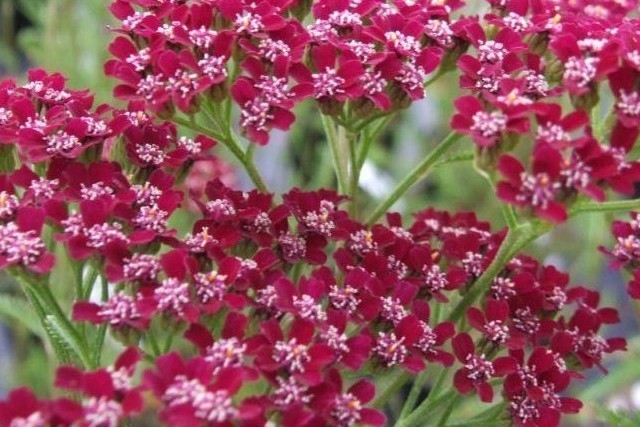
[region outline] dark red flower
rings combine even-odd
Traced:
[[[475,389],[483,402],[491,402],[493,399],[493,390],[488,381],[494,377],[502,377],[515,371],[517,367],[516,360],[509,356],[499,357],[493,360],[488,360],[485,355],[475,355],[475,346],[471,337],[465,333],[461,333],[454,337],[452,341],[454,352],[458,360],[463,366],[454,374],[454,384],[457,390],[463,394],[467,394]]]

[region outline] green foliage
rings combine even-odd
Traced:
[[[28,303],[24,299],[6,294],[0,294],[0,315],[6,323],[19,322],[31,333],[42,339],[45,337],[39,321],[34,311]]]
[[[103,75],[102,68],[108,57],[107,47],[112,36],[107,28],[111,19],[103,0],[2,0],[2,22],[8,22],[19,11],[32,23],[31,27],[21,30],[15,37],[5,34],[0,45],[0,64],[14,73],[18,72],[19,57],[21,53],[25,55],[30,65],[45,68],[50,71],[59,71],[68,76],[71,86],[79,88],[91,87],[100,103],[109,100],[112,86],[112,82]]]
[[[629,413],[623,411],[613,410],[601,407],[597,407],[596,412],[598,419],[603,422],[608,426],[615,427],[636,427],[640,425],[640,412],[633,412]]]
[[[46,318],[45,324],[49,337],[53,344],[57,354],[64,352],[73,354],[76,358],[80,359],[85,366],[92,366],[92,361],[88,358],[86,348],[75,331],[70,328],[65,322],[52,315],[47,315]]]

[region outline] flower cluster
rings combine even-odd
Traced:
[[[585,8],[592,13],[562,13],[567,5],[557,6],[515,1],[511,2],[493,2],[494,12],[484,16],[484,21],[493,27],[492,36],[475,19],[459,20],[456,24],[465,28],[461,35],[474,48],[474,52],[462,55],[458,63],[462,73],[459,85],[471,93],[456,99],[457,113],[450,122],[453,128],[470,136],[480,151],[480,166],[490,171],[496,167],[503,178],[497,189],[499,198],[554,223],[567,220],[567,205],[571,205],[578,195],[584,195],[597,201],[604,200],[606,187],[625,194],[633,193],[633,184],[640,176],[640,164],[628,157],[638,135],[637,107],[638,95],[634,90],[638,76],[638,65],[632,61],[638,50],[636,36],[640,23],[636,20],[620,20],[620,14],[625,10],[621,3],[631,8],[636,2],[622,2],[610,9],[602,5]],[[602,119],[598,109],[599,87],[609,84],[615,97],[612,114]],[[528,167],[508,152],[518,145],[520,140],[533,141]],[[601,132],[606,122],[612,119],[616,122],[610,134]],[[569,110],[562,111],[566,94],[571,101]],[[590,123],[589,113],[596,118]]]
[[[570,276],[521,252],[527,243],[543,234],[541,224],[563,222],[580,194],[602,202],[608,189],[629,194],[640,177],[640,163],[629,157],[640,130],[638,20],[625,18],[637,5],[635,1],[490,1],[490,10],[481,17],[452,15],[464,6],[463,1],[400,0],[114,0],[109,8],[120,22],[104,72],[120,81],[114,95],[129,102],[124,108],[94,106],[90,92],[69,90],[62,75],[33,70],[24,86],[9,80],[0,83],[0,267],[20,280],[63,367],[58,370],[55,386],[73,393],[74,399],[39,400],[28,389],[15,390],[0,406],[0,427],[33,425],[115,427],[140,416],[152,417],[155,423],[174,426],[384,426],[386,399],[405,378],[435,367],[444,373],[423,404],[446,420],[452,409],[442,396],[476,394],[483,404],[503,400],[495,415],[519,427],[559,426],[561,414],[577,413],[583,403],[567,395],[568,386],[590,368],[603,368],[607,354],[626,349],[624,338],[607,338],[606,326],[619,322],[615,308],[601,308],[599,292],[570,284]],[[500,200],[523,209],[506,211],[509,229],[495,230],[471,213],[453,213],[427,208],[414,213],[410,224],[399,213],[386,212],[386,222],[362,221],[357,214],[358,174],[381,120],[425,96],[428,84],[458,66],[463,95],[457,98],[451,127],[474,142],[476,166],[495,182]],[[244,148],[230,121],[235,117],[250,143],[267,144],[271,129],[288,129],[295,120],[293,109],[304,99],[314,100],[323,115],[328,139],[347,145],[345,152],[333,152],[342,191],[292,189],[279,196],[267,191],[251,159],[255,145]],[[634,213],[631,223],[614,223],[616,263],[636,270],[629,292],[640,299],[640,222]],[[240,192],[211,174],[211,168],[224,169],[212,151],[218,142],[231,150],[259,189]],[[52,269],[71,266],[76,280],[70,317],[49,289]],[[100,367],[106,332],[126,348],[112,367]],[[614,100],[611,113],[600,120],[598,99],[607,82]],[[420,410],[410,398],[400,425],[421,425]],[[512,154],[525,140],[531,140],[530,166]],[[188,233],[173,229],[178,215]],[[339,170],[342,155],[348,156],[346,170]],[[341,180],[341,172],[351,180],[349,190]],[[179,126],[198,132],[182,136]]]
[[[32,392],[25,388],[17,389],[10,393],[6,401],[0,403],[0,426],[68,426],[75,425],[98,426],[117,426],[133,415],[141,412],[144,406],[141,386],[134,384],[134,374],[141,355],[135,348],[129,348],[121,354],[112,366],[88,372],[81,371],[71,366],[62,366],[56,372],[55,387],[83,396],[81,400],[73,400],[65,397],[53,400],[39,400]]]
[[[128,345],[146,345],[156,321],[175,333],[186,328],[184,336],[200,353],[185,360],[173,353],[156,359],[157,371],[145,374],[142,386],[153,391],[163,405],[158,417],[167,424],[188,426],[242,419],[258,423],[276,417],[284,425],[321,425],[384,424],[384,415],[366,406],[376,391],[363,372],[409,371],[417,374],[434,362],[451,367],[457,358],[455,385],[461,394],[477,390],[483,402],[492,402],[494,391],[487,381],[493,377],[515,376],[503,385],[513,421],[521,425],[547,425],[562,412],[575,412],[580,404],[560,397],[575,372],[601,363],[604,354],[623,348],[624,340],[606,340],[599,334],[602,325],[618,321],[614,309],[598,309],[595,292],[568,287],[568,275],[523,256],[516,256],[495,279],[482,305],[468,309],[469,324],[480,332],[475,344],[471,336],[431,314],[437,306],[441,312],[452,296],[482,275],[504,237],[470,214],[451,215],[431,209],[418,213],[412,226],[404,228],[398,215],[388,215],[388,224],[366,228],[339,208],[344,199],[329,191],[309,192],[294,190],[284,195],[282,204],[274,205],[271,195],[231,190],[215,180],[207,184],[205,199],[195,201],[203,216],[182,240],[158,225],[141,229],[104,222],[99,209],[81,200],[81,213],[63,220],[66,225],[57,234],[74,258],[91,257],[104,263],[106,276],[113,285],[108,298],[100,303],[81,301],[74,304],[73,319],[108,326],[116,337]],[[177,199],[167,176],[156,170],[146,185],[134,191],[139,215],[148,214],[144,200]],[[132,209],[114,193],[98,197],[103,204],[114,205],[114,211]],[[73,187],[93,188],[80,180],[61,180],[60,194],[70,194]],[[244,388],[260,382],[270,391],[241,398]],[[170,249],[158,255],[149,242],[160,241]],[[542,365],[524,359],[531,351],[549,363]],[[531,388],[544,389],[544,400],[531,398]],[[343,386],[346,373],[359,380],[349,387]],[[338,247],[332,251],[335,269],[327,258],[329,243]],[[569,318],[559,312],[568,305],[576,307]],[[289,277],[285,272],[298,268],[306,274]],[[452,336],[455,357],[444,346]],[[24,418],[42,410],[37,404],[33,413],[18,415]],[[130,412],[113,409],[123,417]],[[219,332],[211,325],[222,322]]]
[[[168,2],[117,0],[111,6],[111,11],[122,24],[116,31],[120,34],[109,48],[115,58],[106,64],[106,73],[121,80],[114,95],[127,100],[141,100],[154,111],[171,115],[177,110],[188,115],[201,109],[212,110],[230,96],[240,109],[239,124],[249,139],[260,144],[267,144],[270,129],[288,129],[295,120],[292,110],[297,103],[306,98],[315,99],[325,113],[344,118],[349,114],[362,121],[381,112],[404,107],[411,101],[425,97],[424,81],[442,62],[446,51],[455,52],[458,42],[449,14],[463,4],[456,1],[434,2],[386,2],[378,0],[348,2],[331,0],[316,2],[311,6],[308,2],[266,0],[259,2],[227,0],[215,2]],[[304,24],[300,18],[309,13],[314,18]],[[229,63],[232,57],[236,60],[233,68]],[[230,93],[223,90],[230,86]]]
[[[635,299],[640,299],[640,218],[638,212],[631,212],[631,221],[623,221],[619,220],[614,222],[612,228],[612,234],[615,239],[615,243],[612,249],[602,248],[600,249],[612,259],[611,266],[615,268],[623,268],[633,275],[628,285],[628,292],[631,297]]]

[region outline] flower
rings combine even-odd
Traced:
[[[454,384],[456,388],[460,393],[465,394],[470,392],[475,389],[483,402],[491,402],[493,399],[493,390],[488,380],[494,377],[502,377],[516,370],[516,360],[509,356],[499,357],[493,360],[488,360],[484,354],[476,355],[473,341],[469,335],[464,332],[455,336],[452,341],[454,352],[459,362],[462,363],[462,367],[455,372],[454,379]]]
[[[529,120],[522,116],[525,111],[496,110],[492,111],[486,111],[479,100],[472,96],[464,96],[456,100],[455,103],[458,113],[453,116],[451,123],[452,128],[459,132],[469,134],[475,143],[481,147],[491,147],[498,143],[501,137],[507,134],[521,134],[526,133],[529,129]]]

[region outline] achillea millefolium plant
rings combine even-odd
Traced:
[[[114,0],[108,8],[119,21],[104,72],[117,81],[114,105],[94,106],[91,92],[68,89],[64,76],[34,68],[23,85],[11,80],[0,82],[0,267],[17,280],[48,336],[50,348],[60,364],[54,381],[61,394],[44,400],[25,388],[14,390],[0,406],[0,427],[52,426],[97,427],[136,426],[142,418],[167,426],[439,426],[468,425],[559,426],[562,416],[579,412],[583,404],[567,391],[591,369],[604,371],[603,357],[626,348],[625,338],[602,336],[603,327],[619,322],[616,308],[601,307],[598,291],[572,284],[569,275],[522,252],[528,245],[571,217],[592,212],[626,212],[640,207],[638,200],[612,199],[612,194],[632,195],[640,176],[640,164],[633,155],[640,128],[640,20],[633,17],[637,1],[491,0],[482,16],[465,16],[462,0]],[[447,73],[458,73],[460,91],[452,93],[451,133],[411,170],[384,202],[369,212],[362,208],[359,177],[370,149],[395,115],[429,94],[429,85]],[[254,151],[269,143],[271,129],[289,130],[298,119],[293,112],[300,103],[314,103],[322,120],[335,174],[336,188],[299,189],[272,195],[252,160]],[[406,218],[389,210],[404,193],[437,165],[445,167],[451,147],[465,145],[474,149],[473,167],[495,187],[507,227],[498,230],[472,213],[449,213],[428,206]],[[254,183],[255,190],[241,192],[212,179],[198,192],[184,185],[195,163],[214,158],[218,150],[229,150]],[[640,220],[634,212],[630,221],[613,223],[616,246],[600,249],[613,265],[634,272],[628,294],[640,299]],[[186,235],[171,228],[170,218],[190,205],[197,217]],[[115,363],[103,361],[106,334],[123,345]],[[411,386],[400,411],[389,411],[386,403],[407,384]],[[76,283],[52,283],[55,268],[72,268]],[[50,289],[68,286],[75,302],[67,308]],[[471,398],[487,406],[475,415],[458,411]],[[607,99],[611,111],[599,115]]]

